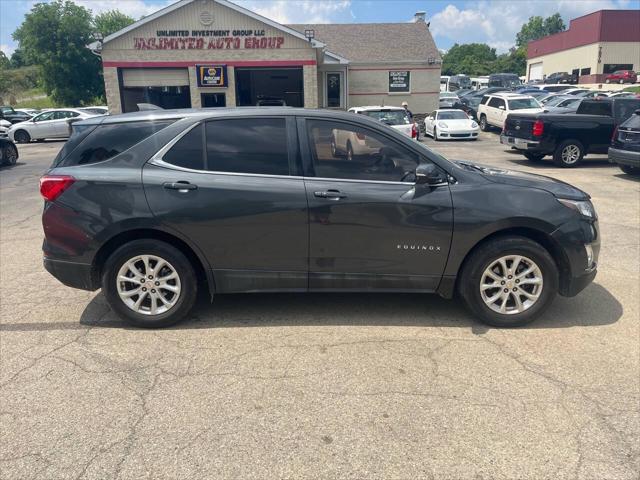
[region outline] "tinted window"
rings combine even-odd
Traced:
[[[438,120],[456,120],[461,119],[465,120],[469,119],[469,118],[466,113],[462,112],[464,111],[450,110],[452,111],[444,111],[440,112],[438,116]]]
[[[602,115],[611,116],[611,106],[610,102],[606,101],[589,101],[585,102],[582,102],[578,110],[578,114],[597,115]]]
[[[623,122],[632,116],[636,110],[640,109],[640,100],[636,99],[618,99],[614,101],[614,115],[617,123]]]
[[[406,112],[403,110],[367,110],[362,112],[365,115],[380,121],[388,125],[402,125],[411,123],[408,118]]]
[[[496,97],[492,97],[488,104],[489,107],[499,108],[501,106],[505,107],[505,103],[504,100]]]
[[[278,175],[288,175],[289,171],[286,126],[284,119],[266,118],[252,118],[248,119],[221,120],[208,122],[206,128],[207,166],[210,171]]]
[[[535,99],[531,98],[525,98],[523,99],[519,99],[509,100],[509,109],[512,110],[528,109],[533,108],[540,108],[540,106]]]
[[[307,120],[307,126],[310,148],[316,177],[386,181],[401,181],[408,172],[414,172],[419,161],[419,156],[401,145],[371,130],[350,124],[320,120]]]
[[[163,157],[163,161],[179,167],[197,170],[204,170],[203,129],[203,125],[197,125],[186,134],[167,151]]]
[[[99,125],[94,129],[72,150],[68,150],[69,154],[65,157],[61,156],[56,166],[64,166],[83,165],[106,160],[123,152],[143,140],[171,124],[174,120],[169,121],[141,122],[133,122],[113,124]]]
[[[486,104],[489,99],[489,97],[487,96],[483,96],[480,102],[480,104]]]

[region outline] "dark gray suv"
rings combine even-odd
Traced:
[[[371,291],[434,292],[451,299],[457,292],[478,319],[497,326],[522,325],[541,313],[557,294],[576,296],[595,276],[600,242],[596,214],[587,194],[570,185],[547,177],[495,169],[468,162],[450,162],[427,147],[367,117],[341,112],[277,108],[159,111],[91,118],[73,124],[73,133],[40,183],[44,201],[44,266],[65,285],[90,290],[101,288],[113,309],[132,324],[145,327],[167,326],[184,318],[193,307],[199,288],[213,295],[240,292]],[[351,157],[335,146],[346,143],[351,147]]]

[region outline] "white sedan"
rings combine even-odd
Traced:
[[[70,126],[69,121],[72,119],[82,119],[96,116],[96,114],[76,109],[52,109],[41,113],[29,120],[14,124],[8,129],[7,133],[9,138],[16,143],[28,143],[33,140],[43,140],[47,138],[67,138],[70,134]]]
[[[441,110],[436,110],[429,114],[425,119],[425,130],[426,134],[432,136],[436,141],[446,139],[468,139],[477,140],[479,133],[479,125],[467,115],[464,111],[455,109],[443,109]]]

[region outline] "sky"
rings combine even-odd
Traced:
[[[570,19],[601,9],[640,9],[640,0],[426,0],[235,0],[234,2],[281,23],[356,23],[407,22],[412,20],[415,12],[426,11],[432,34],[439,49],[446,51],[455,43],[485,42],[502,54],[514,44],[516,34],[529,17],[534,15],[547,16],[559,11],[568,27]],[[17,46],[11,36],[34,4],[45,0],[0,0],[0,49],[9,56]],[[95,13],[116,9],[138,19],[170,4],[176,0],[73,0],[78,4],[85,6]]]

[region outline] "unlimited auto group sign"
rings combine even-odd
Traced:
[[[134,48],[140,50],[173,50],[194,49],[198,50],[211,49],[280,49],[284,42],[284,37],[267,37],[264,30],[160,30],[156,32],[156,37],[134,37]]]

